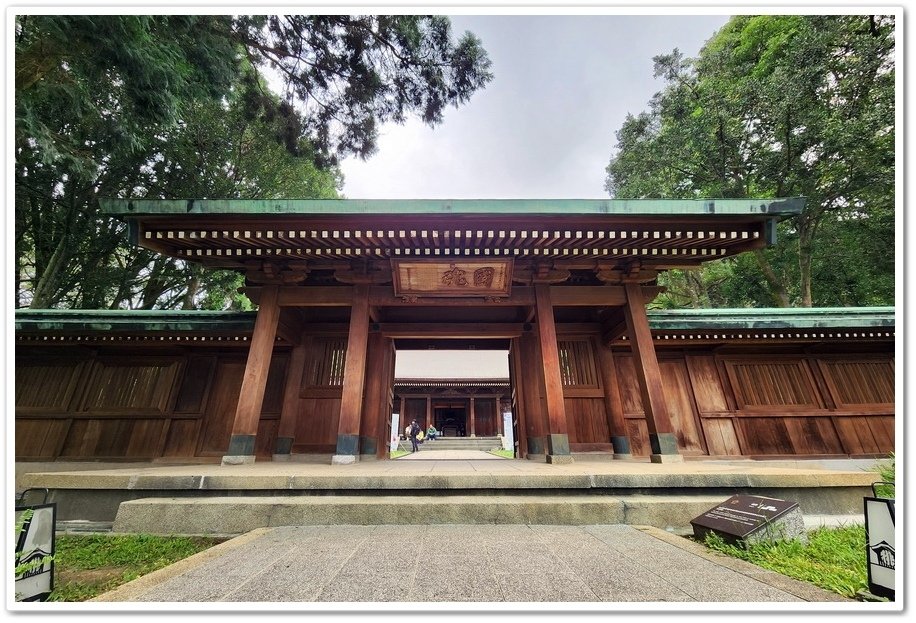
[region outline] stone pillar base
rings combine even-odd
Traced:
[[[224,455],[221,460],[221,465],[225,466],[228,465],[246,465],[255,463],[255,455]]]
[[[273,454],[271,459],[275,462],[287,462],[291,461],[291,454],[286,453],[284,454]]]
[[[570,464],[574,462],[574,459],[572,455],[566,454],[555,455],[547,454],[546,457],[546,462],[549,464]]]
[[[679,454],[650,454],[650,463],[680,463],[684,462],[684,457]]]
[[[631,460],[634,456],[630,453],[616,453],[616,451],[613,455],[613,459],[616,460]]]
[[[336,454],[332,456],[331,463],[333,465],[343,465],[354,464],[359,461],[359,457],[355,455],[346,455]]]

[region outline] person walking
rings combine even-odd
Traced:
[[[412,452],[415,452],[419,450],[417,435],[420,433],[421,429],[416,420],[413,420],[410,426],[409,433],[412,445]]]

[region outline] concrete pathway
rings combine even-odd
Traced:
[[[497,603],[512,602],[596,603],[606,609],[633,602],[840,602],[855,603],[820,589],[730,558],[713,554],[700,545],[657,529],[617,525],[568,526],[532,525],[442,525],[408,526],[381,525],[377,526],[307,526],[258,529],[102,595],[93,601],[118,602],[280,602],[294,609],[303,602],[339,603],[370,602],[390,606],[411,602],[411,610],[443,608],[447,602]]]
[[[421,448],[419,451],[394,459],[400,461],[414,461],[418,460],[433,461],[487,461],[491,460],[504,461],[511,460],[506,458],[497,456],[484,451],[474,450],[449,450],[427,449]]]

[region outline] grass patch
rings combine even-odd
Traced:
[[[867,589],[866,533],[864,525],[852,525],[836,528],[823,527],[809,533],[807,545],[796,540],[751,544],[745,548],[728,544],[717,535],[710,533],[705,540],[706,546],[714,550],[799,580],[811,583],[849,598],[854,598],[858,591]]]
[[[888,483],[895,483],[895,454],[891,453],[888,459],[878,464],[876,470],[879,476],[880,481]],[[895,488],[893,484],[887,485],[875,485],[875,491],[877,497],[886,498],[895,498]]]
[[[65,602],[86,601],[146,574],[172,564],[226,540],[214,537],[176,537],[141,535],[63,535],[56,536],[55,559],[55,584],[48,601]]]
[[[510,450],[502,449],[494,449],[487,452],[500,457],[507,458],[514,458],[514,451]]]

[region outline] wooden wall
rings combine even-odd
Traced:
[[[769,354],[735,353],[727,354],[659,352],[663,385],[680,450],[686,455],[735,456],[765,456],[882,455],[894,451],[894,362],[892,353],[844,354],[807,354],[790,352]],[[631,354],[617,351],[615,360],[623,405],[634,454],[649,454],[648,438]]]
[[[573,452],[592,451],[611,451],[610,436],[604,396],[603,382],[598,365],[595,349],[597,344],[592,336],[580,336],[558,335],[558,348],[570,447]]]
[[[16,353],[16,460],[135,460],[174,459],[217,460],[227,449],[245,362],[245,349],[97,347],[20,348]],[[872,351],[807,353],[789,348],[767,353],[753,348],[713,351],[709,348],[682,348],[658,353],[663,386],[680,451],[687,456],[881,456],[894,450],[894,357],[890,346],[876,345]],[[307,338],[307,359],[300,382],[293,453],[333,453],[335,449],[346,347],[346,335],[316,335]],[[596,360],[596,336],[559,334],[558,342],[570,447],[574,451],[611,451],[603,382]],[[634,455],[649,455],[648,438],[632,356],[625,347],[613,352],[623,411]],[[278,349],[273,356],[257,438],[256,454],[263,459],[272,455],[279,421],[288,350]],[[476,433],[481,436],[495,434],[500,415],[497,400],[476,399]],[[525,428],[537,431],[536,413],[539,388],[522,387]],[[426,398],[407,398],[401,424],[415,418],[426,425]],[[391,389],[376,396],[366,410],[387,421],[391,400]]]
[[[140,461],[162,458],[222,457],[228,446],[246,354],[239,350],[141,351],[117,348],[90,350],[77,347],[61,347],[50,350],[32,350],[16,358],[16,460],[78,460],[82,459]],[[282,388],[288,354],[277,351],[272,360],[258,433],[257,454],[263,457],[272,455],[280,409]]]
[[[322,453],[333,454],[336,450],[338,427],[346,353],[347,339],[346,334],[336,335],[312,336],[306,338],[307,354],[302,378],[299,383],[300,393],[292,453]]]

